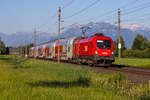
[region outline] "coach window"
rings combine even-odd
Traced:
[[[49,56],[51,56],[51,48],[49,48]]]
[[[51,56],[51,52],[49,52],[49,56]]]
[[[41,48],[40,50],[40,56],[42,56],[42,52],[43,52]]]
[[[68,52],[70,52],[70,47],[68,47]]]

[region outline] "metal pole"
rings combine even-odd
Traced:
[[[58,65],[60,62],[60,45],[59,47],[60,41],[60,26],[61,14],[61,8],[59,6],[58,11]]]
[[[28,47],[27,43],[27,39],[25,42],[25,55],[26,59],[28,57],[27,50],[27,45]]]
[[[36,47],[36,27],[34,30],[34,47]]]
[[[121,47],[120,34],[120,9],[118,9],[118,63],[120,66],[121,61],[120,63],[121,53]]]

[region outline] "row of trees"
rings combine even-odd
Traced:
[[[121,45],[122,43],[121,53],[122,57],[135,57],[142,58],[146,58],[150,57],[150,43],[147,38],[141,35],[142,34],[137,34],[137,35],[134,40],[132,45],[131,49],[127,49],[125,46],[125,43],[122,37],[121,38]],[[115,54],[117,57],[118,55],[118,40],[114,42]]]
[[[9,54],[16,55],[25,56],[26,54],[29,55],[29,48],[33,47],[33,43],[30,44],[22,46],[14,47],[9,47]]]
[[[4,43],[1,38],[0,36],[0,54],[4,54],[6,52],[6,48]]]
[[[24,53],[27,53],[29,56],[29,48],[32,47],[33,47],[33,43],[27,45],[16,47],[18,48],[14,47],[6,47],[4,43],[1,38],[0,36],[0,54],[15,54],[13,55],[19,54],[23,56],[24,55],[26,54]],[[24,51],[26,51],[26,50],[27,47],[27,52]]]

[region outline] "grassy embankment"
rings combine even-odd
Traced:
[[[144,86],[134,86],[133,84],[129,84],[125,79],[125,76],[119,73],[113,74],[97,74],[93,72],[88,71],[88,69],[84,69],[77,67],[74,66],[76,65],[64,64],[58,64],[54,62],[38,60],[18,58],[13,56],[0,56],[0,99],[3,100],[128,100],[132,99],[139,100],[149,100],[150,98],[150,84],[143,87]]]
[[[143,68],[150,68],[150,58],[121,58],[121,64],[124,65],[133,66]],[[114,64],[118,64],[118,57],[117,59],[116,57],[115,62]]]

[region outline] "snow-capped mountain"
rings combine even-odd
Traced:
[[[139,30],[150,30],[148,27],[142,25],[136,24],[128,24],[126,25],[122,25],[121,28],[125,29],[129,29],[134,31]]]

